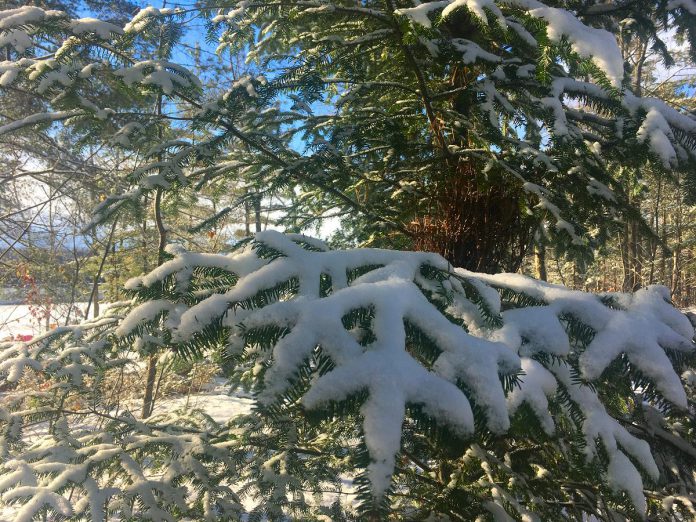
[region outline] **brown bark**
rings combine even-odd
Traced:
[[[631,267],[630,290],[634,292],[642,286],[642,266],[640,238],[638,223],[636,220],[632,220],[630,228],[630,238],[629,253],[631,258],[630,263]]]
[[[250,220],[250,206],[248,197],[245,197],[244,202],[245,236],[245,237],[249,237],[251,235]]]
[[[99,300],[99,283],[98,279],[95,279],[94,286],[93,299],[92,304],[93,302],[93,316],[94,318],[98,317],[100,313]]]
[[[651,285],[655,283],[655,278],[657,254],[659,244],[658,237],[660,237],[660,208],[662,200],[662,181],[661,177],[658,177],[655,201],[652,211],[652,225],[655,237],[650,238],[650,268],[648,282]]]
[[[143,419],[148,418],[152,413],[154,409],[154,391],[157,368],[157,353],[149,353],[144,394],[141,414]],[[163,188],[157,187],[153,208],[155,224],[159,235],[157,266],[160,266],[164,261],[165,248],[167,243],[167,230],[163,221],[162,210]],[[158,95],[156,110],[156,115],[162,115],[162,95]],[[158,130],[160,142],[163,138],[163,134],[161,126]],[[161,162],[163,158],[161,156],[157,159]]]
[[[534,258],[535,277],[540,280],[547,281],[546,257],[546,253],[545,246],[541,243],[535,243]]]
[[[455,266],[481,272],[517,271],[531,242],[532,228],[520,215],[519,210],[521,194],[512,190],[503,190],[499,184],[484,188],[479,181],[475,165],[462,160],[457,171],[458,175],[440,184],[431,201],[431,209],[425,216],[416,218],[408,225],[413,237],[415,250],[438,252]]]
[[[112,243],[118,221],[116,218],[113,223],[108,237],[103,256],[101,260],[100,265],[94,279],[94,281],[90,297],[85,313],[86,319],[89,315],[90,309],[94,305],[94,317],[96,318],[99,314],[99,300],[98,296],[99,280],[101,278],[108,255],[111,250],[110,246]]]
[[[663,285],[667,285],[667,264],[666,262],[668,253],[667,246],[667,213],[666,209],[663,209],[662,224],[662,233],[661,237],[662,243],[661,251],[660,268],[660,280]]]
[[[255,232],[262,232],[261,204],[261,197],[258,195],[254,197],[254,206],[255,228]]]
[[[631,288],[631,269],[629,251],[629,241],[630,232],[629,225],[627,222],[624,226],[623,235],[620,242],[623,273],[622,290],[624,292],[629,292]]]
[[[678,193],[677,198],[677,210],[674,216],[674,221],[676,240],[672,257],[671,292],[673,299],[677,302],[681,302],[681,290],[682,268],[681,258],[682,250],[682,208],[681,199]]]

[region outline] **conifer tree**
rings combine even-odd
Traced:
[[[0,87],[44,94],[46,109],[0,125],[0,135],[35,125],[90,123],[93,134],[111,132],[123,148],[147,144],[148,163],[127,177],[128,190],[114,193],[96,209],[93,227],[108,222],[127,210],[142,210],[144,201],[177,195],[236,174],[236,166],[216,161],[232,149],[263,190],[294,189],[300,196],[287,224],[335,209],[349,213],[372,241],[432,248],[444,254],[377,249],[331,250],[322,242],[302,235],[263,231],[228,254],[199,254],[161,240],[159,267],[125,284],[132,300],[81,326],[57,328],[39,339],[1,346],[0,499],[16,506],[15,519],[231,520],[350,519],[552,520],[567,517],[684,519],[694,512],[692,365],[694,330],[663,287],[647,287],[633,294],[586,294],[511,274],[489,275],[466,270],[512,267],[544,219],[570,249],[597,238],[582,232],[593,223],[606,235],[608,215],[627,208],[618,182],[609,176],[601,151],[620,162],[655,161],[664,168],[687,169],[694,160],[694,117],[651,98],[640,98],[625,87],[624,65],[610,31],[617,17],[635,15],[641,31],[658,32],[673,23],[688,34],[694,23],[693,1],[550,6],[537,0],[385,2],[242,2],[196,10],[144,8],[125,26],[29,6],[0,12],[0,32],[10,59],[1,64]],[[164,352],[219,361],[229,370],[231,383],[254,393],[255,410],[220,425],[202,412],[182,411],[150,416],[129,410],[112,392],[126,365]],[[222,48],[245,49],[269,70],[265,75],[241,77],[221,96],[208,96],[199,79],[168,53],[138,59],[137,46],[163,40],[163,22],[207,15]],[[158,123],[172,106],[188,110],[189,139],[168,139],[151,148]],[[139,100],[156,98],[161,111],[144,115],[126,105],[121,112],[100,103],[117,91]],[[657,10],[664,27],[645,26],[638,10]],[[308,151],[300,153],[292,137],[303,132]],[[467,226],[481,234],[472,246]]]
[[[324,207],[347,205],[341,196],[352,195],[352,203],[369,207],[373,215],[355,224],[355,233],[362,241],[383,242],[385,224],[414,246],[437,251],[456,265],[479,270],[517,269],[540,225],[568,251],[601,243],[609,232],[612,215],[631,214],[629,197],[611,162],[639,170],[649,160],[663,168],[693,172],[694,120],[653,100],[636,98],[630,68],[609,31],[620,32],[623,41],[641,40],[659,51],[668,65],[672,59],[662,35],[675,30],[693,40],[695,21],[688,5],[677,2],[624,2],[612,4],[468,1],[420,2],[325,2],[241,3],[230,9],[219,9],[214,21],[225,44],[249,49],[249,58],[277,65],[282,72],[270,83],[304,100],[301,126],[318,169],[341,193],[323,191]],[[331,110],[311,113],[315,100],[331,105]],[[680,145],[667,145],[674,138]]]
[[[276,520],[317,516],[421,519],[437,515],[465,521],[489,514],[547,520],[567,515],[638,519],[648,514],[662,519],[690,511],[693,498],[679,490],[692,485],[687,476],[672,483],[674,458],[693,458],[690,402],[678,376],[693,354],[693,329],[686,318],[668,304],[663,287],[650,287],[633,294],[590,295],[512,275],[488,276],[454,268],[436,254],[376,250],[332,251],[309,237],[265,232],[230,255],[195,254],[170,246],[168,262],[126,285],[135,298],[128,312],[113,308],[110,315],[76,328],[61,328],[31,342],[4,347],[0,367],[5,384],[25,383],[2,403],[3,501],[20,503],[17,520],[29,520],[44,513],[99,519],[111,517],[225,519],[243,514],[242,499],[253,500],[250,516]],[[143,342],[166,346],[180,356],[228,359],[233,363],[232,379],[255,394],[258,406],[250,415],[234,417],[226,427],[193,411],[141,420],[118,408],[118,398],[109,394],[109,385]],[[665,422],[685,422],[679,435],[666,430]],[[354,496],[346,495],[341,482],[349,477],[354,482]],[[652,439],[661,458],[655,461],[645,437]],[[27,432],[36,425],[49,427],[46,434]],[[25,381],[33,375],[42,385],[33,389]]]

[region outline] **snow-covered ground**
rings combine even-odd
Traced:
[[[34,331],[37,325],[32,323],[30,310],[28,305],[20,305],[9,304],[7,305],[0,305],[0,340],[10,337],[14,338],[19,335],[30,335],[37,332]]]
[[[229,386],[225,383],[227,379],[216,377],[207,385],[203,391],[189,396],[168,397],[157,401],[153,413],[158,414],[183,408],[200,409],[210,416],[216,421],[223,424],[237,415],[250,413],[254,400],[242,395],[228,395]],[[41,334],[44,329],[32,315],[30,306],[21,304],[1,304],[0,309],[0,340],[11,338],[14,339],[18,336],[31,336]],[[4,504],[0,500],[0,522],[12,522],[15,518],[16,508]],[[65,314],[61,315],[57,312],[55,317],[50,318],[53,323],[59,322],[63,325]],[[86,303],[77,303],[83,311]],[[250,500],[247,508],[253,507],[253,500]]]
[[[253,405],[253,399],[240,395],[228,395],[229,387],[224,378],[214,378],[205,391],[190,395],[163,399],[156,402],[153,414],[157,414],[184,408],[199,409],[212,417],[216,422],[224,424],[230,419],[236,416],[250,413]]]
[[[17,338],[17,336],[33,336],[44,332],[46,328],[46,320],[35,316],[44,314],[45,310],[25,304],[0,304],[0,341],[4,340]],[[71,310],[71,316],[75,317],[75,309],[63,304],[58,304],[51,307],[48,323],[49,327],[56,325],[63,325],[68,311]],[[81,302],[74,305],[80,310],[80,314],[85,311],[87,303]],[[102,309],[105,305],[101,305]]]
[[[186,396],[163,399],[156,403],[154,413],[161,413],[186,407],[194,409],[201,409],[218,422],[223,423],[236,415],[250,413],[253,402],[249,397],[228,395],[228,387],[223,378],[214,378],[203,392]],[[2,304],[0,308],[0,340],[11,338],[14,339],[18,336],[30,336],[37,335],[43,332],[44,327],[32,316],[30,306],[22,304]],[[51,318],[52,324],[63,324],[65,316],[65,307],[56,307],[56,312]],[[84,310],[86,303],[78,303],[75,305]],[[102,309],[109,305],[101,305]]]

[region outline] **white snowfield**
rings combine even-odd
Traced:
[[[35,336],[45,332],[47,322],[49,327],[64,325],[66,320],[66,315],[69,311],[73,323],[77,307],[83,313],[86,309],[87,302],[76,302],[72,308],[69,304],[63,303],[52,304],[50,307],[26,304],[0,304],[0,341],[16,338],[18,336]],[[108,304],[101,304],[101,309],[106,311]],[[47,311],[50,317],[46,322],[44,315]]]

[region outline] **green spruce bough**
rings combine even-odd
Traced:
[[[631,426],[681,417],[690,404],[678,374],[693,352],[693,329],[686,317],[671,306],[664,287],[649,287],[632,294],[590,295],[511,274],[481,275],[454,268],[435,254],[369,249],[331,251],[320,240],[265,231],[230,255],[198,254],[170,247],[171,260],[127,284],[135,299],[120,318],[118,313],[78,327],[62,328],[34,341],[4,347],[0,361],[5,388],[32,372],[46,381],[38,391],[5,392],[2,409],[2,500],[18,505],[16,520],[28,520],[47,512],[77,519],[235,519],[250,510],[251,516],[275,519],[327,516],[337,519],[368,516],[422,519],[431,516],[462,520],[488,516],[543,520],[593,513],[606,520],[615,515],[638,519],[647,514],[665,518],[690,508],[690,496],[675,496],[667,508],[643,492],[658,489],[661,501],[672,491],[648,444]],[[141,421],[110,403],[104,382],[146,347],[164,347],[183,357],[205,357],[227,362],[233,382],[255,394],[255,410],[220,426],[202,413],[182,411]]]

